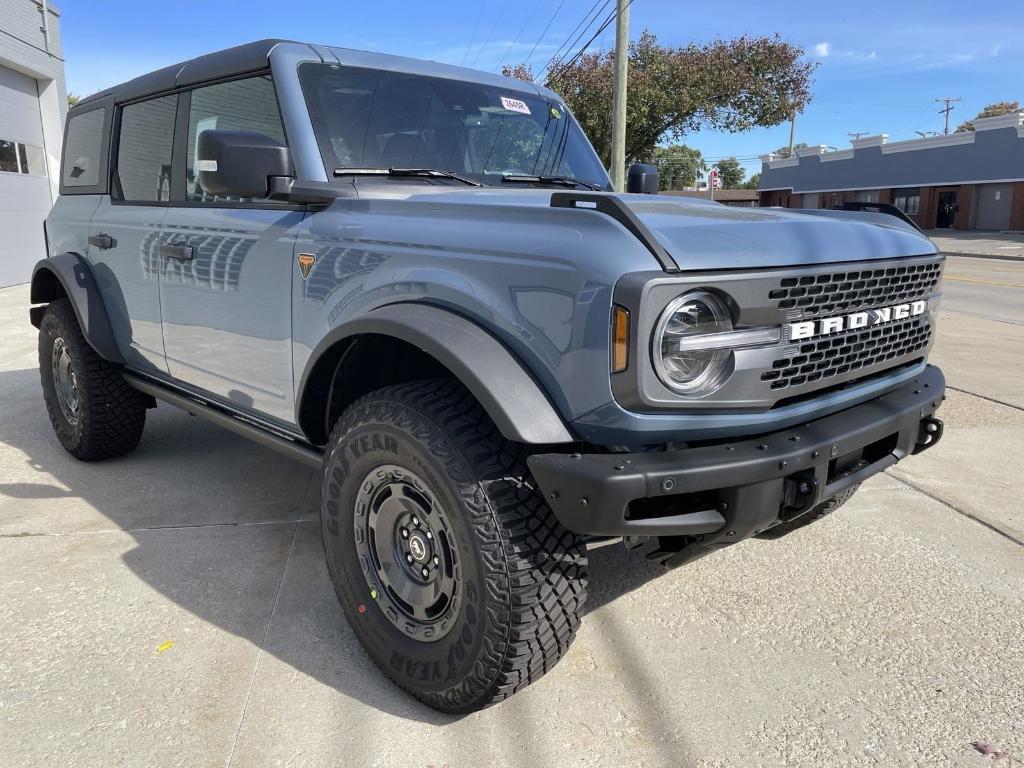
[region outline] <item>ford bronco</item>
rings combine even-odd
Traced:
[[[48,252],[32,274],[30,320],[39,329],[40,383],[51,423],[64,449],[85,462],[119,456],[139,445],[148,409],[162,400],[322,470],[321,528],[329,571],[343,611],[369,656],[397,684],[439,711],[466,712],[500,701],[542,676],[565,654],[579,625],[586,595],[587,546],[620,540],[643,556],[672,568],[753,536],[778,537],[829,513],[849,498],[862,480],[939,441],[943,375],[925,362],[933,339],[943,259],[914,225],[884,211],[744,209],[659,195],[651,167],[633,167],[627,194],[616,190],[564,100],[545,87],[455,66],[272,39],[202,56],[84,98],[68,112],[59,197],[45,224]]]

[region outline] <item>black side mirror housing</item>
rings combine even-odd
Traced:
[[[627,192],[631,193],[648,194],[657,194],[659,186],[659,179],[658,172],[655,166],[647,164],[638,164],[630,165],[627,176]]]
[[[294,177],[294,168],[288,148],[276,140],[264,134],[252,131],[211,129],[200,132],[198,139],[196,170],[200,187],[206,194],[248,198],[266,198],[286,185],[281,183]]]

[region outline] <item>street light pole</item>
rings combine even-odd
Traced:
[[[613,108],[612,123],[611,179],[616,190],[623,191],[625,187],[625,151],[627,91],[629,27],[629,5],[631,0],[616,0],[616,36],[614,58]]]

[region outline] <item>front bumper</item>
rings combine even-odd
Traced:
[[[752,439],[664,452],[587,454],[538,454],[527,459],[533,475],[563,527],[583,535],[693,537],[705,548],[731,544],[796,517],[843,490],[932,445],[942,436],[942,422],[932,417],[944,397],[945,381],[940,369],[931,366],[899,388],[857,406],[805,424]]]

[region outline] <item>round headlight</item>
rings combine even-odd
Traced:
[[[669,304],[659,319],[653,340],[653,360],[656,371],[662,382],[675,392],[682,395],[701,396],[716,390],[724,383],[731,354],[730,349],[699,349],[683,341],[689,337],[700,334],[723,333],[733,330],[729,311],[720,300],[708,292],[699,290],[686,293]]]

